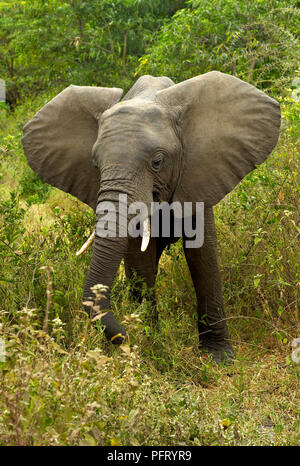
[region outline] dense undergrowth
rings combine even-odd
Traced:
[[[149,304],[146,300],[140,305],[132,302],[122,265],[114,287],[114,304],[116,315],[128,328],[128,340],[119,348],[109,346],[102,336],[102,329],[91,324],[81,308],[82,287],[91,252],[77,259],[74,255],[94,226],[94,215],[91,210],[70,196],[43,184],[27,166],[21,147],[21,127],[43,102],[42,96],[38,101],[27,102],[12,114],[2,106],[0,143],[1,157],[1,227],[0,231],[1,337],[5,343],[6,354],[0,361],[0,445],[27,445],[296,445],[300,441],[299,404],[299,368],[291,358],[292,340],[300,335],[299,299],[299,165],[297,141],[299,137],[299,105],[289,98],[282,101],[283,120],[281,137],[275,151],[263,165],[246,177],[240,185],[215,208],[226,311],[231,335],[236,352],[236,361],[231,367],[218,367],[200,355],[197,348],[196,307],[194,292],[180,242],[163,254],[156,285],[160,316],[158,328],[153,328],[148,318]]]

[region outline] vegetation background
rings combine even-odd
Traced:
[[[88,0],[26,0],[0,1],[0,77],[7,82],[7,103],[0,102],[0,338],[5,342],[6,356],[0,354],[0,445],[297,445],[300,440],[300,405],[299,368],[291,358],[293,339],[300,336],[299,296],[299,112],[300,88],[299,63],[299,2],[294,0]],[[122,265],[114,287],[114,311],[130,332],[126,343],[116,349],[103,340],[101,327],[92,326],[81,307],[82,288],[91,253],[77,259],[74,255],[93,229],[95,215],[89,208],[70,196],[41,182],[26,163],[21,144],[22,127],[46,102],[70,84],[122,87],[126,91],[141,74],[166,75],[177,82],[214,69],[234,75],[253,84],[280,102],[283,116],[280,140],[272,155],[215,208],[225,303],[236,359],[231,367],[218,367],[199,354],[197,343],[195,295],[179,242],[162,257],[157,284],[160,321],[158,330],[153,328],[147,318],[149,304],[146,300],[140,305],[131,301]]]

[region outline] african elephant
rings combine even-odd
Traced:
[[[115,206],[118,224],[125,220],[118,203],[120,194],[126,194],[129,202],[140,201],[148,205],[152,202],[204,202],[204,242],[201,248],[188,249],[183,235],[184,251],[195,289],[197,300],[200,347],[211,354],[214,360],[219,361],[233,357],[223,306],[221,281],[218,263],[213,207],[242,180],[244,176],[264,161],[276,145],[280,126],[280,109],[278,103],[259,90],[235,77],[217,71],[213,71],[176,84],[167,77],[141,76],[123,98],[121,89],[71,85],[44,106],[24,127],[23,147],[29,163],[45,182],[72,194],[94,209],[106,200]],[[115,319],[111,309],[109,292],[121,261],[124,257],[126,274],[130,277],[135,272],[151,290],[154,285],[159,260],[164,248],[179,238],[173,236],[147,238],[134,238],[123,235],[113,237],[97,235],[96,231],[92,257],[84,288],[84,300],[94,299],[90,289],[95,283],[108,286],[107,296],[100,301],[100,309],[107,312],[102,318],[106,337],[115,344],[122,343],[126,331]],[[144,243],[145,252],[140,250],[142,239]],[[102,216],[98,214],[97,225]]]

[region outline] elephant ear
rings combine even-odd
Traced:
[[[244,176],[265,160],[275,146],[278,138],[280,125],[280,108],[277,102],[254,87],[233,76],[213,71],[188,80],[158,92],[156,96],[157,102],[169,107],[176,107],[181,111],[180,124],[182,133],[184,166],[182,176],[173,198],[181,202],[194,201],[204,202],[206,206],[212,206],[217,203],[240,182]]]
[[[98,120],[104,111],[119,101],[123,93],[122,89],[114,88],[107,88],[71,85],[49,102],[24,126],[22,143],[29,164],[33,170],[37,172],[44,181],[58,188],[75,196],[83,202],[95,209],[100,177],[99,172],[92,164],[91,154],[93,145],[97,138],[98,128]]]

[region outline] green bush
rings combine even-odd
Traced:
[[[231,74],[275,95],[280,95],[283,89],[289,87],[299,66],[300,51],[299,46],[299,12],[296,1],[271,0],[265,1],[258,0],[238,2],[234,0],[196,0],[188,2],[189,7],[176,12],[171,21],[167,22],[157,34],[155,40],[148,53],[141,58],[136,74],[140,75],[147,73],[157,75],[166,75],[178,82],[212,70],[217,70]]]
[[[0,2],[0,76],[6,81],[8,101],[14,106],[25,98],[54,88],[61,90],[70,84],[108,86],[113,87],[117,84],[125,89],[130,85],[133,72],[138,63],[138,57],[144,53],[146,44],[150,41],[152,35],[161,25],[163,21],[185,4],[183,0],[169,0],[162,2],[158,0],[108,0],[83,2],[79,0],[52,0],[47,2],[39,0]]]

